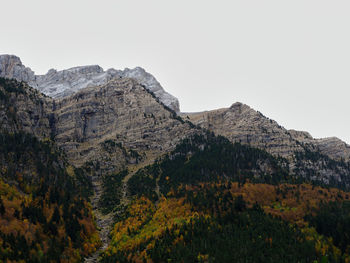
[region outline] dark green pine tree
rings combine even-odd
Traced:
[[[0,196],[0,215],[4,215],[5,213],[5,207],[3,203],[3,201]]]

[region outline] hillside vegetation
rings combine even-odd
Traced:
[[[110,246],[102,256],[102,262],[292,262],[349,262],[348,218],[350,218],[349,201],[349,194],[337,188],[332,188],[306,177],[297,177],[289,173],[286,159],[276,158],[264,151],[229,142],[224,138],[208,133],[204,135],[190,137],[179,144],[173,152],[159,159],[153,164],[138,171],[128,182],[129,192],[135,199],[127,208],[124,214],[119,217],[112,232],[112,240]],[[116,177],[124,175],[124,171]]]
[[[56,261],[65,262],[78,262],[85,256],[95,251],[100,243],[93,220],[91,208],[88,203],[88,198],[91,193],[91,184],[84,170],[74,168],[67,163],[62,152],[58,151],[50,141],[42,142],[29,134],[23,133],[10,134],[1,132],[0,137],[0,229],[0,260],[10,260],[14,262],[45,262]]]

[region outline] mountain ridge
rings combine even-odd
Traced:
[[[145,86],[149,90],[167,106],[176,112],[180,112],[179,102],[177,98],[165,91],[157,80],[150,73],[146,72],[143,68],[139,67],[132,69],[117,70],[112,68],[105,71],[98,65],[94,65],[80,66],[58,71],[54,69],[50,69],[45,75],[36,75],[30,68],[23,65],[20,58],[14,55],[0,55],[0,77],[19,80],[18,81],[26,81],[30,86],[39,90],[48,96],[55,98],[65,97],[87,87],[97,86],[105,84],[113,78],[131,78],[135,79]]]
[[[81,166],[92,161],[97,165],[104,167],[110,172],[121,170],[126,163],[141,161],[143,155],[152,154],[158,154],[172,150],[181,139],[196,132],[192,129],[196,126],[227,138],[233,143],[237,142],[268,151],[276,157],[288,158],[290,170],[316,178],[316,174],[310,174],[310,170],[326,175],[328,179],[334,177],[340,182],[345,170],[339,165],[336,172],[318,164],[322,163],[330,163],[329,159],[348,162],[350,158],[350,146],[336,138],[314,139],[307,132],[303,132],[285,129],[275,121],[266,117],[261,113],[240,102],[233,103],[230,107],[216,110],[197,113],[176,113],[173,109],[169,108],[160,98],[137,79],[133,77],[135,70],[126,70],[131,77],[113,78],[105,84],[83,88],[72,94],[61,98],[49,98],[34,92],[28,96],[39,96],[36,102],[29,101],[22,94],[18,97],[25,100],[19,100],[15,97],[11,96],[12,106],[3,110],[7,111],[16,105],[22,128],[28,132],[33,131],[35,135],[42,138],[51,137],[68,153],[71,162],[75,165]],[[90,72],[103,72],[103,68],[96,66],[75,67],[60,73],[64,75],[79,72],[86,74]],[[14,63],[11,68],[7,67],[5,73],[14,77],[24,71],[16,70],[16,66],[24,68],[19,58],[14,57]],[[306,153],[319,151],[322,155],[317,155],[318,165],[307,159]],[[1,121],[3,127],[9,125],[7,116],[3,116]],[[29,68],[25,70],[29,72],[25,76],[32,74]],[[58,72],[50,70],[48,74],[54,74]],[[181,117],[191,122],[186,123]],[[39,103],[40,107],[33,106]],[[111,154],[111,148],[109,144],[113,145]]]
[[[215,133],[226,137],[233,142],[240,142],[251,145],[258,148],[264,149],[276,156],[280,156],[290,158],[295,151],[303,151],[303,146],[308,146],[319,149],[320,151],[333,159],[350,161],[350,146],[343,141],[336,137],[323,138],[319,139],[314,139],[309,133],[305,131],[287,130],[275,121],[265,116],[260,112],[253,109],[249,106],[240,102],[235,102],[228,108],[223,108],[201,112],[189,113],[181,113],[180,116],[188,119],[195,124],[212,131]]]

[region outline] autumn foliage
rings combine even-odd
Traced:
[[[88,183],[84,177],[84,172],[68,165],[63,156],[53,145],[49,140],[42,142],[30,135],[24,133],[10,134],[0,134],[1,147],[0,152],[0,261],[11,262],[79,262],[86,256],[95,251],[100,246],[100,242],[94,221],[91,207],[88,202]]]

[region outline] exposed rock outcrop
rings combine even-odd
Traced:
[[[184,122],[161,104],[135,79],[122,78],[112,80],[104,85],[92,88],[86,88],[71,96],[56,101],[55,114],[56,118],[56,142],[66,151],[69,158],[75,165],[79,166],[89,161],[98,160],[100,168],[115,169],[129,162],[136,162],[147,154],[160,154],[171,150],[181,139],[194,132],[188,123]]]
[[[182,113],[181,116],[185,119],[187,118],[195,124],[212,131],[219,135],[225,136],[233,142],[239,142],[250,145],[257,148],[264,149],[276,156],[281,156],[291,160],[295,152],[304,151],[304,147],[308,147],[315,151],[317,150],[333,159],[338,160],[342,159],[346,161],[350,161],[350,146],[344,142],[337,138],[314,139],[309,133],[300,131],[288,130],[279,125],[276,121],[269,119],[259,112],[242,103],[236,102],[229,108],[225,108],[216,110],[197,113]]]
[[[183,118],[189,118],[191,122],[215,133],[226,137],[233,142],[240,142],[244,144],[248,144],[254,147],[264,149],[276,156],[280,155],[280,156],[288,158],[294,151],[300,151],[303,149],[287,130],[282,127],[276,122],[267,118],[260,113],[241,103],[234,103],[230,108],[226,108],[210,111],[198,113],[183,113]]]
[[[119,70],[111,69],[105,71],[100,66],[95,65],[76,67],[60,71],[51,68],[45,75],[35,75],[31,69],[24,66],[19,58],[13,55],[0,55],[0,77],[8,78],[26,82],[31,86],[39,90],[48,96],[55,98],[62,98],[73,94],[82,89],[106,84],[109,81],[114,78],[132,78],[136,80],[155,95],[162,103],[176,112],[180,112],[178,99],[165,91],[157,80],[143,69],[139,67],[132,69]]]
[[[327,155],[336,160],[340,160],[342,159],[346,161],[350,161],[350,146],[343,141],[338,138],[334,137],[331,137],[327,138],[315,139],[311,140],[311,143],[315,145],[322,153]]]
[[[142,82],[149,86],[156,81],[150,76],[140,82],[138,78],[144,74],[140,68],[138,74],[129,72],[123,76],[111,79],[105,84],[97,85],[99,82],[92,81],[96,86],[84,88],[71,95],[55,99],[45,96],[24,84],[15,84],[16,88],[8,87],[8,92],[2,87],[5,98],[0,110],[0,121],[2,129],[12,132],[22,130],[30,132],[41,138],[54,138],[57,144],[65,150],[71,162],[78,167],[87,164],[107,173],[119,170],[131,163],[136,163],[146,159],[150,156],[153,158],[173,149],[180,140],[191,134],[198,132],[190,123],[186,123],[165,105],[154,92],[150,91]],[[260,113],[241,103],[235,103],[229,108],[199,113],[182,113],[183,118],[192,122],[219,135],[223,135],[233,142],[239,142],[266,150],[276,156],[282,156],[289,161],[291,171],[309,178],[324,178],[331,180],[341,181],[347,175],[347,166],[340,163],[332,163],[332,160],[350,161],[350,146],[336,138],[316,139],[306,132],[287,130]],[[55,76],[62,74],[61,78],[73,79],[69,76],[105,74],[101,68],[96,66],[74,68],[60,73],[54,71],[47,73]],[[10,66],[6,67],[7,75],[14,77],[20,75],[16,68],[21,66],[17,59],[6,58]]]
[[[18,57],[11,55],[0,55],[0,77],[12,79],[16,79],[18,81],[22,81],[29,82],[35,79],[35,76],[33,71],[29,68],[24,66],[21,61]]]
[[[65,151],[71,163],[77,166],[86,164],[98,166],[100,171],[111,172],[118,171],[128,164],[139,162],[150,156],[158,156],[173,149],[181,139],[197,131],[158,101],[158,99],[136,80],[129,78],[116,78],[103,85],[84,89],[70,96],[60,99],[53,99],[44,95],[24,83],[19,83],[14,80],[3,80],[0,84],[0,122],[2,131],[12,132],[25,131],[33,134],[42,139],[51,138]]]
[[[155,78],[155,77],[148,73],[142,68],[141,67],[137,67],[133,69],[130,69],[127,68],[121,72],[120,73],[122,77],[130,78],[135,79],[140,83],[143,85],[150,91],[165,105],[176,112],[180,112],[180,108],[178,99],[166,92],[165,92],[160,84]]]

